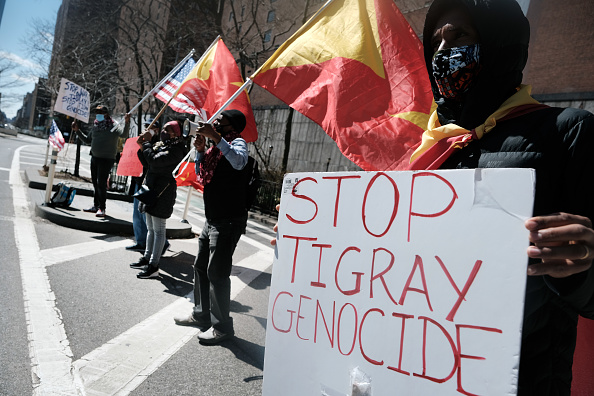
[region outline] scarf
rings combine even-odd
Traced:
[[[470,131],[455,124],[441,125],[438,119],[437,111],[432,112],[428,124],[428,129],[423,133],[421,144],[411,156],[409,170],[431,170],[438,169],[443,163],[456,149],[460,149],[468,145],[471,141],[480,139],[494,128],[497,123],[544,108],[549,106],[541,104],[530,96],[531,90],[531,85],[520,85],[515,94],[510,97],[492,114],[488,117],[484,123]]]
[[[200,170],[197,176],[197,181],[205,187],[211,181],[219,161],[223,155],[219,148],[215,146],[211,146],[206,152],[202,161],[200,164]],[[225,136],[225,140],[229,142],[229,143],[241,136],[240,133],[233,131]]]
[[[94,120],[94,127],[95,127],[100,130],[111,130],[114,124],[114,121],[109,117],[104,117],[106,118],[102,121]]]

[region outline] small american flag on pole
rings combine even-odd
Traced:
[[[53,119],[50,129],[49,139],[49,143],[59,151],[64,147],[65,143],[63,136],[56,123]]]
[[[154,89],[153,95],[158,99],[166,103],[171,99],[169,105],[175,112],[190,113],[195,113],[195,110],[188,106],[186,97],[181,95],[172,99],[172,97],[186,77],[194,67],[196,63],[192,58],[189,58],[179,70],[158,87]]]

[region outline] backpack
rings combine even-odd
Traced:
[[[58,207],[69,207],[71,204],[76,194],[76,189],[68,184],[63,182],[57,184],[58,189],[50,199],[50,205]]]
[[[262,181],[258,167],[258,162],[252,157],[248,155],[248,161],[246,167],[248,171],[247,187],[246,202],[246,209],[249,210],[256,201],[257,196],[259,188],[262,183]]]

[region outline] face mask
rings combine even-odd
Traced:
[[[102,114],[96,114],[96,120],[99,122],[101,122],[105,120],[104,115]]]
[[[432,73],[440,93],[444,98],[453,99],[460,99],[462,95],[468,91],[474,79],[478,74],[480,70],[480,64],[479,60],[480,46],[479,44],[450,48],[438,51],[434,56],[432,62]]]
[[[165,132],[166,131],[161,131],[160,134],[160,140],[164,142],[169,141],[170,139],[169,133]]]

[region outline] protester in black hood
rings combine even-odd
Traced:
[[[587,111],[549,107],[538,103],[530,95],[530,87],[522,85],[522,71],[528,58],[529,24],[515,0],[436,0],[429,9],[423,33],[424,52],[435,100],[438,105],[437,114],[432,117],[420,148],[413,154],[412,169],[463,168],[535,168],[536,174],[534,217],[526,221],[532,245],[528,249],[529,260],[518,386],[518,395],[571,395],[572,362],[575,345],[578,315],[594,319],[594,271],[591,266],[594,255],[594,232],[591,227],[594,216],[594,187],[590,177],[594,171],[594,157],[590,151],[594,144],[594,116]],[[458,140],[454,144],[441,146],[434,143],[440,133]]]
[[[468,129],[478,126],[507,99],[513,94],[522,81],[522,72],[527,62],[530,31],[528,20],[524,16],[515,0],[490,1],[472,0],[445,0],[434,2],[428,11],[423,32],[423,42],[425,59],[430,75],[433,69],[432,63],[435,52],[433,35],[436,24],[445,11],[457,7],[464,7],[472,20],[480,41],[480,60],[477,65],[480,70],[472,80],[469,90],[458,99],[448,99],[440,93],[434,78],[431,79],[432,88],[438,108],[438,114],[442,125],[452,122]]]

